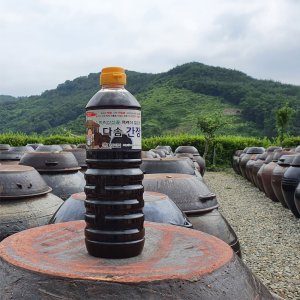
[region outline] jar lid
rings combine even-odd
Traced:
[[[285,155],[294,154],[295,154],[295,152],[290,150],[286,150],[282,149],[283,150],[275,150],[274,153],[272,160],[273,162],[277,162],[281,156]]]
[[[9,150],[10,149],[10,145],[8,144],[0,144],[0,151],[5,150]]]
[[[268,164],[268,163],[272,162],[274,154],[274,152],[270,152],[267,156],[265,160],[264,159],[264,164]]]
[[[142,163],[140,167],[144,174],[148,174],[169,173],[184,174],[195,175],[195,171],[193,162],[187,157],[182,157],[180,158],[174,157],[170,158],[163,158],[159,159],[153,158],[147,158],[142,160]]]
[[[159,174],[146,174],[144,177],[143,184],[146,191],[153,191],[165,194],[169,196],[176,204],[180,209],[187,213],[198,212],[210,211],[218,206],[216,195],[210,191],[203,181],[201,181],[198,177],[191,175],[186,174],[164,173]]]
[[[199,154],[199,152],[196,147],[187,145],[188,146],[180,146],[176,148],[175,153],[175,154],[180,153],[184,153]]]
[[[75,171],[81,169],[74,155],[70,152],[33,152],[24,154],[20,161],[20,165],[25,165],[33,167],[40,172],[62,172]]]
[[[236,150],[234,154],[236,156],[240,156],[243,152],[243,150]]]
[[[266,159],[269,154],[268,152],[263,152],[265,153],[260,154],[257,156],[257,160],[264,160],[262,161],[266,160]]]
[[[248,148],[248,149],[246,153],[249,154],[261,154],[265,152],[265,149],[262,147],[252,147]]]
[[[249,148],[250,147],[245,147],[243,151],[243,153],[247,153],[247,152]]]
[[[290,165],[293,161],[295,157],[298,154],[293,154],[291,155],[283,155],[279,158],[278,163],[278,165],[283,166],[290,166]]]
[[[36,148],[36,152],[50,152],[61,151],[64,149],[59,145],[40,145]]]
[[[39,173],[34,168],[29,166],[13,165],[0,165],[0,179],[1,183],[0,196],[0,200],[24,198],[27,197],[31,197],[48,193],[52,190],[46,183]]]
[[[266,151],[269,152],[274,152],[276,150],[282,150],[282,147],[276,146],[271,146],[267,148]]]

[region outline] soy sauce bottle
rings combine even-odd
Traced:
[[[86,107],[87,169],[85,174],[86,182],[85,190],[86,194],[85,205],[86,209],[85,222],[86,220],[85,237],[86,247],[90,255],[105,258],[126,258],[136,256],[142,252],[144,244],[144,215],[142,210],[144,205],[143,194],[144,189],[142,183],[144,173],[140,170],[141,158],[141,107],[137,100],[124,87],[126,80],[125,69],[118,67],[108,67],[101,70],[100,83],[102,88],[91,98]]]

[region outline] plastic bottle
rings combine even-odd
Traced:
[[[126,83],[126,75],[124,69],[119,67],[110,67],[102,69],[100,79],[101,89],[91,98],[86,107],[87,157],[86,185],[85,189],[86,195],[86,217],[85,240],[87,249],[90,255],[105,258],[126,258],[139,255],[142,251],[144,244],[144,217],[142,209],[144,205],[143,194],[144,189],[142,183],[144,173],[140,170],[141,158],[141,107],[137,100],[123,87]]]

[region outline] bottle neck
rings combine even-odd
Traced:
[[[105,84],[107,85],[102,85],[102,89],[124,89],[124,85],[116,84]]]

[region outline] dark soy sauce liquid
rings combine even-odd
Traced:
[[[131,149],[125,147],[121,149],[94,149],[91,147],[87,149],[87,170],[85,174],[86,182],[85,190],[86,196],[85,204],[86,208],[85,222],[86,220],[85,237],[86,247],[89,253],[93,256],[107,258],[126,258],[136,256],[142,252],[144,244],[144,215],[142,210],[144,205],[143,194],[144,189],[142,183],[143,177],[143,173],[140,169],[141,159],[141,149]],[[123,88],[103,88],[91,98],[86,107],[86,111],[115,109],[126,110],[141,110],[140,106],[136,99],[128,91]]]

